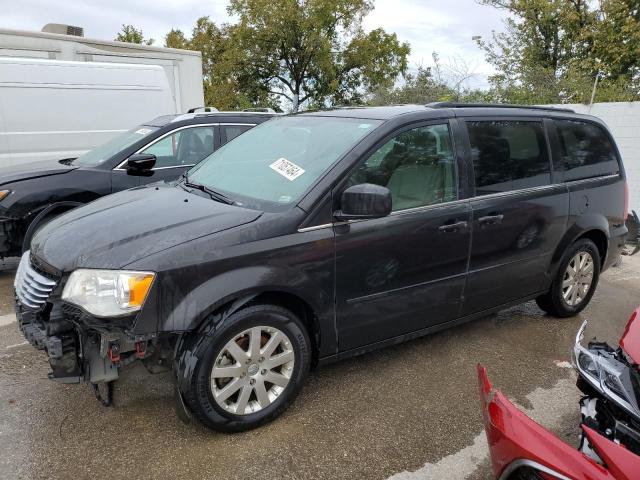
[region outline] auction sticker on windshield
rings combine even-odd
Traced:
[[[280,158],[273,163],[268,166],[272,169],[289,180],[292,181],[300,176],[306,172],[299,166],[291,162],[284,158]]]

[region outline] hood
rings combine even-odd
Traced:
[[[620,346],[636,365],[640,365],[640,307],[638,307],[632,314],[626,326],[619,343]]]
[[[57,160],[48,160],[46,161],[32,162],[28,163],[8,166],[0,169],[0,186],[6,184],[29,179],[40,177],[67,173],[79,167],[72,165],[66,165]]]
[[[261,212],[224,204],[198,195],[189,193],[178,187],[167,185],[156,185],[132,189],[107,196],[62,215],[44,226],[35,236],[32,242],[32,254],[63,273],[79,268],[119,268],[158,252],[200,237],[213,234],[254,221],[261,216]]]

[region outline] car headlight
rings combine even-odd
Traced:
[[[62,299],[81,307],[91,314],[102,317],[119,316],[129,314],[139,310],[143,304],[151,287],[155,274],[151,272],[108,270],[78,269],[71,274],[62,294]]]
[[[1,201],[8,196],[11,192],[11,190],[0,190],[0,201]]]
[[[586,321],[579,330],[574,348],[574,361],[579,374],[597,390],[624,409],[635,415],[640,415],[640,410],[629,375],[629,367],[616,360],[612,354],[584,348],[581,343],[586,325]]]

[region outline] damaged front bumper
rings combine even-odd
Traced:
[[[19,253],[16,245],[17,229],[17,223],[15,219],[8,217],[2,215],[0,211],[0,259],[16,255]]]
[[[126,329],[97,323],[97,319],[91,317],[76,307],[67,304],[53,305],[41,310],[34,310],[25,306],[16,297],[16,315],[19,328],[29,343],[47,354],[51,370],[48,378],[61,383],[78,383],[83,381],[93,383],[110,382],[118,379],[119,369],[135,361],[148,359],[154,351],[156,335],[130,335]]]
[[[136,360],[149,361],[157,349],[157,333],[134,334],[130,331],[136,317],[132,316],[113,319],[98,318],[89,314],[82,309],[61,299],[62,276],[47,271],[32,262],[27,252],[21,260],[14,283],[15,295],[15,309],[18,325],[27,340],[35,347],[46,352],[51,368],[48,378],[63,383],[76,383],[84,381],[92,383],[111,382],[118,378],[120,368]]]

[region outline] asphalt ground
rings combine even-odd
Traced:
[[[482,479],[491,478],[477,395],[475,365],[479,362],[487,366],[492,383],[541,423],[573,445],[577,445],[579,392],[575,387],[575,375],[568,363],[576,332],[584,319],[590,320],[587,334],[616,344],[630,313],[640,302],[640,256],[624,258],[622,265],[605,272],[591,305],[578,317],[560,320],[546,316],[531,302],[456,328],[312,371],[299,398],[281,418],[263,428],[242,434],[226,435],[209,431],[199,425],[182,423],[175,415],[171,374],[150,375],[140,366],[132,366],[115,386],[115,407],[106,408],[98,404],[89,385],[62,385],[47,380],[48,365],[43,353],[26,344],[16,326],[12,312],[12,284],[16,260],[0,261],[0,478],[53,479],[151,478],[220,479],[268,478],[299,479]]]

